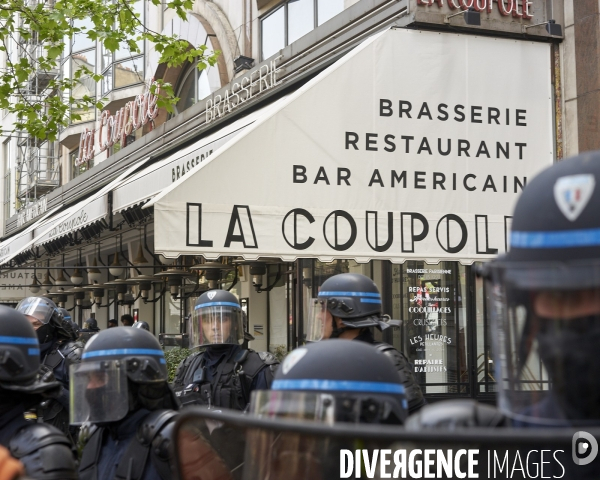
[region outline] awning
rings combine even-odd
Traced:
[[[113,192],[113,212],[117,213],[130,207],[141,203],[149,199],[192,171],[196,169],[222,146],[237,136],[258,119],[267,114],[278,105],[282,100],[253,112],[210,135],[156,163],[127,179]]]
[[[524,185],[540,170],[552,164],[554,155],[550,45],[526,41],[392,28],[369,39],[292,94],[269,115],[258,120],[183,179],[178,180],[151,201],[155,216],[155,250],[167,257],[189,254],[214,258],[223,255],[253,259],[264,256],[292,260],[298,257],[315,257],[327,262],[335,258],[351,258],[361,262],[372,259],[441,261],[452,260],[466,263],[491,258],[507,249],[513,207]]]
[[[149,157],[128,168],[114,180],[89,197],[48,218],[34,227],[31,240],[12,252],[2,260],[0,264],[5,264],[20,254],[36,247],[69,235],[105,218],[108,214],[107,193],[117,187],[126,178],[146,163]]]
[[[58,206],[43,214],[41,217],[28,227],[0,243],[0,265],[4,264],[8,259],[12,258],[15,252],[19,252],[34,239],[34,229],[38,228],[46,223],[48,218],[58,211],[62,207]]]

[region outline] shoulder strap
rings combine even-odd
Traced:
[[[250,349],[249,352],[245,359],[243,363],[243,369],[245,374],[250,380],[254,378],[259,372],[269,365],[273,365],[278,363],[277,359],[273,355],[268,352],[256,352]]]
[[[148,458],[154,439],[160,434],[161,430],[175,418],[178,412],[171,410],[158,410],[152,412],[143,419],[138,428],[135,437],[131,440],[118,465],[115,477],[116,480],[138,480],[142,479],[147,463]],[[165,472],[161,471],[161,477],[166,480],[170,476],[164,477]]]
[[[198,363],[202,361],[203,357],[203,352],[201,351],[188,356],[182,361],[177,369],[173,383],[174,386],[185,386],[190,383],[192,379],[187,377],[189,371],[193,376],[193,373],[196,369]]]

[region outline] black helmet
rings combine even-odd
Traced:
[[[211,290],[202,294],[196,302],[193,313],[190,317],[189,333],[190,337],[190,347],[230,344],[237,345],[242,344],[244,340],[244,332],[242,311],[238,300],[232,293],[222,290]]]
[[[313,299],[308,317],[308,325],[305,329],[307,341],[317,341],[323,338],[328,310],[333,316],[341,319],[346,328],[361,328],[374,326],[381,330],[385,329],[391,326],[399,326],[399,321],[390,320],[381,316],[382,307],[380,291],[374,281],[364,275],[353,273],[345,273],[331,276],[321,286],[317,298]],[[342,333],[343,329],[339,329],[332,318],[333,330],[332,338]]]
[[[369,344],[361,342],[350,342],[343,340],[332,340],[327,342],[313,343],[290,352],[277,371],[270,391],[256,391],[252,393],[251,410],[257,415],[277,416],[330,423],[338,422],[403,424],[406,418],[408,407],[401,375],[385,355]]]
[[[84,327],[89,330],[96,331],[100,330],[99,329],[97,325],[97,320],[94,318],[88,318],[84,323]]]
[[[30,318],[35,327],[38,338],[41,344],[48,342],[58,336],[69,339],[76,338],[70,322],[64,320],[55,303],[50,299],[43,297],[27,297],[18,303],[16,310]]]
[[[483,273],[487,281],[489,309],[496,334],[493,338],[499,377],[506,380],[499,383],[500,406],[511,419],[534,424],[584,424],[600,421],[600,357],[596,354],[600,340],[600,180],[600,152],[591,152],[554,164],[530,181],[518,200],[513,217],[509,253],[484,266]]]
[[[8,307],[0,306],[0,389],[29,393],[39,393],[58,388],[59,384],[54,379],[51,372],[40,371],[40,352],[38,338],[29,320],[22,314]]]
[[[123,327],[116,327],[102,331],[90,338],[83,351],[81,363],[70,367],[71,391],[71,423],[80,424],[87,421],[95,422],[112,422],[120,420],[136,405],[132,405],[132,397],[137,397],[147,409],[161,408],[173,398],[167,384],[168,374],[164,354],[157,339],[150,333],[142,329]]]
[[[138,321],[133,324],[134,329],[135,328],[144,329],[144,330],[149,331],[149,325],[147,322],[143,321]]]

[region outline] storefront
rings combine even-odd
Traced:
[[[305,308],[328,276],[349,271],[364,273],[375,280],[383,294],[386,313],[404,321],[402,328],[384,337],[407,354],[414,364],[415,374],[429,396],[486,394],[493,391],[494,374],[490,356],[482,286],[474,275],[474,263],[492,259],[508,248],[511,212],[518,195],[531,177],[554,161],[550,48],[547,44],[492,38],[396,29],[390,29],[368,40],[289,96],[281,99],[242,132],[212,153],[209,159],[154,197],[144,208],[154,207],[155,251],[169,258],[200,255],[207,259],[242,258],[249,266],[258,260],[282,260],[288,281],[269,292],[270,315],[260,321],[269,331],[268,349],[285,341],[289,347],[302,342]],[[287,332],[283,333],[283,318],[288,318]],[[250,323],[257,323],[250,306]],[[439,83],[448,75],[453,81]]]
[[[94,313],[102,329],[108,320],[129,312],[150,324],[153,334],[185,334],[186,318],[199,294],[209,288],[227,288],[237,295],[248,315],[252,349],[285,353],[303,342],[309,303],[329,276],[346,272],[364,273],[380,287],[385,314],[403,321],[402,328],[376,335],[404,352],[414,365],[414,373],[429,398],[493,395],[495,382],[482,282],[475,275],[476,265],[508,250],[512,209],[527,181],[557,158],[554,117],[553,48],[550,43],[489,35],[495,28],[508,36],[547,17],[538,8],[543,2],[522,2],[521,18],[499,12],[500,3],[490,2],[493,11],[481,13],[486,35],[395,27],[443,24],[447,16],[463,10],[419,1],[374,9],[359,1],[350,12],[364,10],[364,28],[337,51],[343,35],[332,35],[332,53],[299,82],[284,81],[310,64],[308,54],[274,56],[208,98],[202,113],[185,121],[204,121],[195,129],[176,117],[161,130],[143,136],[105,169],[107,181],[91,195],[72,203],[68,194],[89,185],[89,171],[48,212],[22,232],[0,244],[0,262],[15,269],[36,268],[38,281],[52,269],[54,288],[40,288],[83,319]],[[76,267],[89,270],[84,298],[78,290]],[[59,292],[61,271],[71,281]],[[462,14],[450,21],[465,27]],[[528,16],[533,3],[536,16]]]

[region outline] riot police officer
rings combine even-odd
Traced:
[[[289,352],[276,374],[270,391],[258,390],[253,392],[250,410],[255,415],[280,417],[331,424],[340,422],[402,425],[407,417],[408,407],[402,375],[389,360],[385,354],[369,344],[360,342],[355,344],[336,339],[328,342],[312,343]]]
[[[83,450],[79,470],[80,480],[126,479],[130,480],[171,479],[169,446],[172,423],[177,413],[178,403],[168,384],[168,373],[163,352],[155,337],[142,329],[117,327],[100,332],[87,342],[82,357],[82,363],[71,366],[71,380],[73,387],[71,410],[71,422],[76,425],[87,423],[92,425],[91,433]]]
[[[28,297],[19,302],[16,309],[28,318],[36,332],[40,345],[40,358],[42,363],[53,371],[55,378],[61,383],[63,388],[60,396],[56,399],[46,401],[41,404],[38,415],[45,422],[54,425],[70,437],[73,442],[76,431],[69,428],[69,366],[80,362],[83,344],[76,341],[77,335],[70,321],[64,318],[52,300],[42,297]]]
[[[399,326],[399,322],[390,319],[386,316],[382,316],[381,296],[377,285],[369,278],[363,275],[354,273],[345,273],[332,276],[323,283],[318,294],[318,298],[313,300],[309,314],[306,336],[306,341],[317,341],[333,338],[362,341],[374,345],[391,360],[402,375],[408,401],[409,410],[411,414],[421,408],[426,403],[421,390],[414,378],[411,365],[406,357],[392,346],[382,342],[376,342],[371,331],[370,327],[375,327],[382,331],[392,326]]]
[[[486,265],[484,272],[490,297],[489,303],[495,336],[496,360],[506,381],[499,383],[500,405],[513,424],[522,426],[541,425],[597,425],[600,418],[600,360],[598,354],[600,335],[600,221],[598,210],[600,206],[600,152],[590,152],[558,163],[542,172],[530,182],[521,195],[514,212],[509,253]],[[547,387],[523,389],[522,384],[536,380]]]
[[[39,343],[35,332],[26,317],[12,309],[0,305],[0,445],[8,449],[12,456],[20,460],[24,465],[28,476],[37,479],[74,479],[78,478],[69,440],[56,428],[44,423],[32,423],[25,420],[24,415],[25,411],[37,404],[47,395],[58,395],[61,385],[55,379],[51,371],[44,367],[40,368]]]
[[[97,334],[100,330],[97,325],[97,322],[95,318],[88,318],[83,324],[84,328],[80,330],[79,337],[80,340],[85,343],[92,337]]]
[[[189,333],[190,347],[205,347],[204,349],[186,358],[179,366],[174,379],[174,388],[183,405],[192,404],[206,405],[213,407],[245,410],[250,400],[250,392],[256,389],[268,389],[271,384],[274,372],[278,362],[274,355],[267,352],[258,353],[241,347],[244,341],[243,313],[236,297],[229,292],[222,290],[212,290],[202,294],[198,299],[190,319]]]
[[[135,328],[138,328],[143,329],[147,331],[149,331],[149,325],[147,322],[143,321],[138,321],[133,324],[134,329]]]

